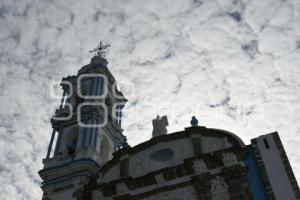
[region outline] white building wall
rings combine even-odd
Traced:
[[[273,134],[268,134],[259,137],[256,139],[259,151],[262,157],[263,162],[266,170],[269,181],[272,187],[273,192],[276,199],[277,200],[296,200],[295,195],[286,172],[282,159],[273,138]]]

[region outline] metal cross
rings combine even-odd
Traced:
[[[106,56],[108,47],[110,47],[110,45],[109,44],[105,44],[101,42],[103,41],[100,41],[99,45],[94,49],[88,52],[93,53],[94,53],[96,57],[97,56],[103,58]]]

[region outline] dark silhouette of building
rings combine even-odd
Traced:
[[[122,134],[121,123],[122,109],[127,101],[121,92],[117,89],[115,79],[107,67],[107,61],[103,58],[103,54],[98,52],[96,56],[92,58],[91,63],[82,67],[76,76],[69,76],[62,79],[63,96],[61,105],[52,118],[53,130],[47,155],[43,162],[45,167],[38,173],[43,180],[42,187],[44,200],[69,200],[73,199],[82,200],[134,200],[138,199],[149,200],[210,200],[246,200],[250,199],[259,200],[293,200],[300,199],[300,194],[298,185],[277,132],[268,134],[252,139],[250,145],[245,145],[243,141],[236,135],[227,131],[199,126],[196,117],[192,118],[190,127],[178,132],[167,134],[168,121],[166,116],[158,117],[153,120],[153,137],[149,140],[134,147],[130,147],[127,143],[126,137]]]

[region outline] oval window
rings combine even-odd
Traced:
[[[161,162],[165,162],[169,160],[169,159],[173,157],[173,151],[171,149],[167,148],[166,149],[162,149],[155,152],[151,154],[150,158],[153,160]]]

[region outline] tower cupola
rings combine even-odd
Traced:
[[[61,199],[60,197],[65,195],[69,196],[73,194],[77,187],[87,181],[89,177],[96,173],[102,165],[112,158],[112,154],[123,145],[127,143],[126,138],[122,133],[123,131],[121,127],[122,110],[127,100],[121,92],[117,89],[116,80],[107,67],[108,62],[105,58],[105,51],[109,45],[104,45],[101,41],[99,46],[91,52],[96,53],[89,64],[82,67],[75,76],[70,76],[63,78],[61,83],[63,94],[61,104],[51,119],[53,129],[46,158],[44,160],[44,169],[39,172],[44,182],[42,186],[45,198],[48,197],[52,200]]]

